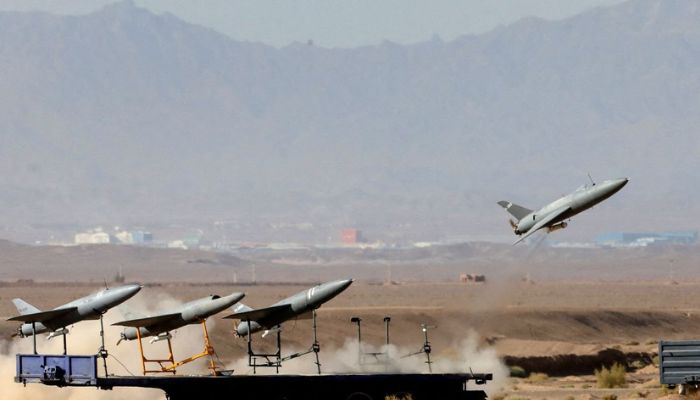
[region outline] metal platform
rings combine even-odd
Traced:
[[[486,393],[477,387],[493,379],[491,374],[388,374],[286,375],[181,376],[161,376],[97,377],[97,356],[51,355],[17,354],[16,382],[25,384],[42,383],[47,385],[93,387],[110,390],[121,387],[143,387],[163,390],[170,400],[192,399],[207,395],[220,396],[223,392],[229,397],[239,399],[285,399],[289,400],[300,399],[382,400],[388,395],[412,394],[413,399],[464,399],[477,400],[486,399]]]

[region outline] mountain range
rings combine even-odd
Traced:
[[[534,209],[594,178],[630,177],[630,184],[615,197],[577,218],[567,231],[556,234],[563,239],[582,239],[604,231],[697,229],[700,149],[700,0],[634,0],[558,21],[527,18],[484,34],[464,36],[448,42],[436,38],[414,45],[383,44],[349,49],[333,49],[298,43],[282,48],[235,40],[207,28],[187,23],[170,14],[154,14],[125,0],[88,15],[72,16],[11,12],[0,12],[0,223],[8,237],[26,235],[42,227],[70,224],[144,224],[177,221],[196,226],[216,220],[309,222],[326,227],[357,226],[379,237],[395,235],[416,238],[470,237],[511,239],[506,215],[494,202],[506,199]]]

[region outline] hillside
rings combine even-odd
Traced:
[[[322,239],[339,226],[352,225],[380,234],[397,231],[408,237],[443,237],[453,235],[511,238],[505,215],[494,203],[505,198],[533,208],[583,183],[589,171],[597,180],[627,175],[632,181],[624,191],[592,212],[579,217],[560,239],[585,238],[604,230],[697,229],[698,207],[695,165],[700,149],[699,121],[700,97],[700,1],[696,0],[635,0],[610,8],[601,8],[561,21],[527,19],[482,35],[403,46],[390,43],[352,49],[329,49],[297,44],[280,49],[235,40],[168,15],[155,15],[126,1],[85,16],[57,16],[41,13],[0,13],[0,138],[0,218],[9,237],[30,238],[33,231],[56,230],[63,224],[146,224],[177,220],[194,225],[220,218],[258,223],[273,220],[326,224],[329,229],[316,235]]]

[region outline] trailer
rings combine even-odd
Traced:
[[[410,394],[414,400],[427,399],[484,400],[487,396],[483,390],[473,388],[493,379],[491,373],[417,374],[383,373],[375,374],[269,375],[180,376],[98,376],[98,355],[61,355],[17,354],[16,359],[16,371],[15,382],[23,384],[41,384],[59,387],[90,387],[109,390],[125,387],[157,388],[163,391],[170,400],[191,399],[206,395],[227,396],[238,399],[293,400],[297,399],[382,400],[391,395],[400,397]]]

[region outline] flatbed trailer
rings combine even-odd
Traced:
[[[390,373],[367,374],[276,375],[181,376],[98,376],[97,356],[53,355],[18,354],[15,382],[26,384],[36,383],[55,386],[91,387],[108,390],[124,387],[136,387],[161,389],[170,400],[196,399],[200,396],[224,396],[237,399],[273,400],[316,399],[364,400],[383,400],[386,396],[410,394],[413,399],[446,399],[479,400],[486,399],[486,393],[478,388],[473,388],[493,379],[491,373],[412,374]]]

